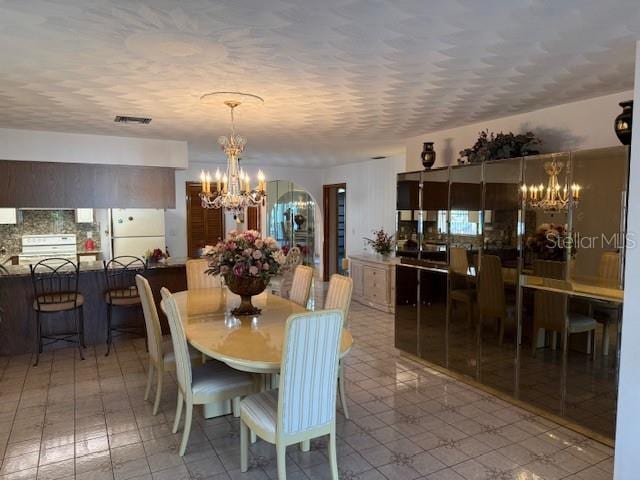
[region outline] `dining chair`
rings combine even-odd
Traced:
[[[37,341],[35,367],[39,362],[39,355],[43,350],[44,344],[42,339],[51,340],[46,345],[60,341],[64,341],[78,344],[79,357],[84,360],[82,348],[85,347],[84,336],[84,298],[79,292],[79,264],[63,258],[48,258],[30,266],[31,276],[34,294],[33,307],[36,314],[36,329]],[[42,316],[58,314],[72,311],[76,331],[54,335],[42,333]],[[70,340],[74,336],[77,340]]]
[[[147,279],[138,273],[135,278],[137,288],[140,295],[144,316],[147,335],[148,354],[149,356],[148,375],[144,399],[148,400],[153,382],[154,372],[156,377],[156,391],[152,414],[157,414],[161,398],[163,385],[164,373],[170,371],[175,370],[175,357],[170,336],[166,338],[163,337],[159,318],[152,291],[149,283]],[[189,348],[189,354],[190,360],[195,360],[201,356],[195,349]]]
[[[204,272],[209,268],[209,261],[206,259],[189,259],[186,263],[187,287],[188,290],[208,288],[221,288],[222,284],[220,275],[210,275]]]
[[[480,266],[478,284],[478,307],[481,326],[484,319],[494,319],[498,322],[499,340],[499,344],[503,344],[504,332],[507,322],[515,327],[515,313],[513,309],[507,309],[506,298],[501,259],[495,255],[483,255]]]
[[[291,287],[295,268],[302,263],[302,254],[299,247],[291,247],[286,256],[285,262],[281,269],[280,275],[271,279],[270,284],[270,288],[273,293],[283,297],[288,297]]]
[[[602,326],[603,331],[602,338],[601,351],[604,356],[608,355],[610,339],[609,332],[609,327],[611,323],[619,320],[621,313],[621,305],[597,301],[592,303],[593,307],[593,316]],[[604,286],[612,288],[619,288],[620,284],[620,272],[621,268],[620,261],[620,252],[606,251],[601,254],[598,269],[598,279]]]
[[[105,356],[109,355],[112,343],[114,332],[118,333],[135,334],[146,338],[146,334],[137,326],[113,326],[113,308],[128,309],[141,307],[141,299],[135,281],[135,275],[142,273],[146,270],[146,264],[141,258],[133,256],[119,256],[107,261],[103,261],[107,289],[104,296],[107,307],[107,351]]]
[[[476,291],[470,283],[468,270],[469,268],[467,253],[467,249],[460,247],[450,247],[450,265],[449,269],[451,286],[450,291],[451,304],[460,304],[464,305],[469,326],[473,324],[474,305],[476,300]]]
[[[178,395],[176,411],[172,432],[176,434],[180,422],[183,406],[186,405],[184,428],[179,451],[179,456],[184,456],[190,433],[194,405],[198,405],[230,400],[232,401],[255,392],[255,383],[251,374],[235,370],[220,362],[209,362],[192,368],[187,341],[180,313],[175,300],[167,288],[162,287],[161,294],[170,329],[176,365],[176,374],[178,382]]]
[[[330,279],[324,305],[324,310],[337,309],[343,311],[343,322],[344,328],[348,328],[348,317],[352,295],[353,286],[353,282],[352,278],[337,274],[333,274]],[[340,359],[339,363],[338,378],[338,388],[340,400],[345,418],[349,419],[345,386],[345,380],[344,359]]]
[[[286,446],[329,434],[329,460],[332,480],[338,480],[336,445],[336,394],[339,359],[339,349],[343,324],[343,310],[324,310],[290,315],[286,322],[285,333],[280,373],[279,388],[251,395],[240,401],[241,472],[248,472],[248,460],[249,430],[269,443],[275,444],[277,455],[277,480],[286,480]]]
[[[298,265],[295,269],[293,276],[291,288],[289,295],[289,300],[305,308],[306,308],[308,303],[311,289],[314,271],[313,267],[302,265]]]
[[[552,342],[552,349],[556,349],[557,334],[565,335],[565,323],[568,318],[568,335],[587,332],[587,354],[591,354],[595,360],[596,348],[595,334],[597,323],[593,317],[577,312],[569,311],[569,300],[567,294],[545,291],[536,289],[534,296],[533,328],[532,335],[532,356],[535,356],[537,348],[537,339],[540,329],[553,331]],[[534,276],[556,279],[564,279],[566,262],[546,260],[535,260],[533,264],[533,272]]]

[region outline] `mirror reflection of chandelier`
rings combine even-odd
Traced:
[[[567,212],[571,195],[574,205],[579,204],[581,186],[574,183],[569,189],[565,179],[564,185],[561,185],[558,178],[564,167],[564,163],[553,160],[544,163],[544,169],[549,177],[546,189],[543,184],[526,186],[526,184],[521,187],[524,199],[527,200],[527,192],[528,194],[528,204],[531,208],[540,209],[546,212]]]
[[[239,167],[239,156],[243,151],[246,144],[246,139],[235,132],[234,110],[243,103],[235,98],[247,98],[254,102],[263,103],[263,99],[255,95],[237,92],[213,92],[202,96],[201,101],[209,100],[213,97],[225,96],[234,100],[224,99],[223,103],[229,107],[231,119],[231,133],[228,137],[224,136],[219,137],[218,142],[227,156],[227,169],[223,175],[218,168],[213,178],[210,173],[202,171],[200,176],[202,190],[199,194],[203,208],[221,208],[236,215],[242,213],[246,208],[263,204],[266,197],[266,179],[261,169],[257,175],[258,185],[252,189],[249,175]],[[215,180],[215,188],[212,192],[212,180]]]

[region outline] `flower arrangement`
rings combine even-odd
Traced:
[[[168,256],[166,252],[159,248],[156,248],[152,250],[147,250],[144,256],[147,261],[149,262],[156,263],[164,259],[168,258]]]
[[[374,237],[373,239],[365,237],[364,238],[369,246],[370,245],[376,253],[383,255],[388,255],[391,253],[393,244],[393,235],[388,235],[382,228],[379,230],[373,230]]]
[[[531,147],[542,143],[533,132],[528,132],[521,134],[506,133],[501,132],[497,134],[491,133],[487,130],[479,132],[479,136],[475,144],[471,147],[460,151],[461,158],[458,163],[480,163],[487,160],[504,159],[524,156],[539,153]]]
[[[203,253],[210,258],[210,268],[206,270],[207,274],[213,275],[232,276],[238,278],[260,278],[266,283],[273,276],[277,275],[285,262],[286,257],[274,239],[270,237],[263,239],[258,231],[249,230],[244,232],[231,232],[225,241],[221,241],[215,246],[205,246]]]
[[[575,253],[575,244],[568,232],[566,226],[546,223],[540,225],[532,236],[528,237],[526,241],[526,246],[533,252],[537,254],[538,258],[546,260],[553,260],[560,261],[565,260],[565,252],[570,246],[572,249],[572,254]]]

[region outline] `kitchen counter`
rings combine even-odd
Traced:
[[[185,258],[176,258],[172,257],[163,262],[149,263],[147,267],[148,270],[163,269],[177,267],[184,267],[187,259]],[[22,276],[30,276],[30,269],[29,265],[4,265],[8,272],[9,276],[13,277]],[[80,273],[87,272],[103,271],[104,269],[103,260],[98,261],[94,261],[80,262]],[[84,254],[93,253],[98,255],[102,252],[97,251],[93,252],[83,252]]]
[[[33,309],[33,289],[29,265],[5,265],[10,274],[0,276],[0,306],[4,311],[0,325],[0,355],[14,355],[34,352],[36,345],[35,313]],[[87,346],[96,345],[100,352],[106,352],[107,316],[107,309],[104,297],[106,289],[106,280],[102,261],[80,262],[79,291],[84,297],[85,338]],[[159,312],[160,290],[163,286],[174,292],[187,289],[186,280],[185,258],[170,258],[165,262],[151,263],[143,274],[150,283]],[[73,313],[67,312],[62,314],[49,314],[44,316],[43,329],[49,333],[60,333],[66,331],[73,331]],[[144,322],[141,308],[114,308],[114,324],[131,324],[143,326]],[[53,348],[67,347],[64,341],[44,348],[46,352]],[[169,332],[165,317],[160,313],[162,328],[165,333]]]

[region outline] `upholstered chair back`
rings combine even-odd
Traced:
[[[337,274],[333,274],[330,278],[329,285],[325,299],[324,309],[338,309],[343,311],[344,325],[346,328],[348,325],[348,317],[352,294],[353,286],[353,280],[349,277]]]
[[[308,312],[291,315],[287,320],[285,328],[285,341],[283,351],[279,389],[278,418],[277,429],[287,436],[326,425],[335,420],[337,379],[339,360],[339,349],[341,340],[343,321],[341,310],[322,310],[315,312]]]
[[[499,257],[494,255],[483,255],[482,257],[478,283],[478,301],[481,315],[488,317],[501,317],[506,316],[506,301],[501,261]]]
[[[150,285],[147,279],[141,275],[137,273],[135,280],[142,306],[146,329],[149,355],[156,363],[163,360],[162,341],[162,332],[158,314]]]
[[[311,266],[299,265],[295,268],[291,288],[289,294],[289,299],[301,306],[306,308],[309,299],[313,276],[314,270]]]
[[[170,329],[176,365],[176,370],[178,385],[186,399],[191,398],[192,392],[191,383],[192,385],[192,376],[191,365],[187,341],[179,311],[175,299],[171,294],[169,290],[163,287],[161,293],[165,312],[167,316]]]
[[[619,282],[620,270],[620,254],[617,252],[603,252],[600,259],[598,273],[599,278],[607,283],[616,284]]]
[[[206,259],[189,259],[186,263],[187,286],[188,290],[208,288],[221,288],[220,275],[209,275],[204,272],[209,268],[209,261]]]

